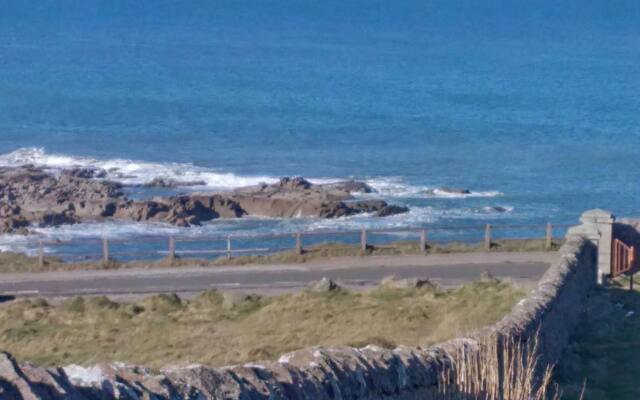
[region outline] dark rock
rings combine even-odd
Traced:
[[[436,289],[437,285],[425,277],[424,279],[418,278],[412,278],[398,279],[392,276],[391,277],[387,277],[382,280],[381,285],[383,286],[401,289],[423,288]]]
[[[501,206],[487,206],[482,208],[482,210],[488,213],[504,213],[510,211],[506,208]]]
[[[18,233],[18,231],[25,232],[24,230],[30,225],[29,221],[25,218],[21,216],[14,217],[8,217],[0,218],[0,233]]]
[[[311,188],[312,184],[304,178],[300,177],[296,177],[292,178],[288,177],[285,177],[280,179],[279,183],[277,184],[279,188],[287,190],[297,191],[298,190],[306,190]]]
[[[471,194],[471,191],[467,189],[455,188],[450,188],[446,187],[441,189],[441,191],[448,193],[461,194]]]
[[[65,212],[59,213],[49,213],[43,214],[39,223],[39,226],[42,227],[57,226],[77,223],[77,219],[72,215],[70,215]]]
[[[88,179],[104,178],[107,176],[107,172],[103,169],[91,168],[74,168],[76,169],[64,170],[62,174],[77,178]]]
[[[383,209],[389,205],[386,202],[381,200],[366,200],[364,201],[358,201],[350,204],[355,208],[365,213],[369,213],[376,212]]]
[[[376,211],[375,216],[380,217],[385,217],[393,215],[401,214],[409,212],[409,208],[404,206],[391,205],[387,205],[382,208]]]
[[[201,181],[180,181],[172,179],[166,178],[155,178],[149,182],[140,186],[145,187],[170,188],[182,187],[197,186],[205,186],[207,182]]]
[[[309,286],[309,291],[314,292],[333,292],[338,291],[342,289],[338,284],[329,278],[323,277],[320,281],[312,282]]]
[[[222,304],[223,308],[228,309],[232,309],[242,305],[251,304],[255,304],[262,300],[260,296],[253,294],[242,294],[236,293],[226,292],[222,295],[223,299]]]
[[[331,190],[341,190],[350,193],[367,193],[365,194],[375,193],[375,189],[374,189],[369,185],[363,182],[351,180],[347,181],[334,183],[322,185],[324,187]]]
[[[467,189],[459,188],[441,187],[443,188],[438,189],[438,191],[443,193],[452,194],[466,195],[471,194],[471,191]]]

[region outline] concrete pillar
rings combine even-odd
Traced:
[[[295,251],[297,255],[301,255],[303,254],[302,239],[302,234],[299,232],[295,234]]]
[[[169,239],[168,261],[171,265],[175,260],[176,244],[175,237],[171,236]]]
[[[568,237],[577,235],[585,237],[593,242],[598,248],[598,283],[601,284],[605,283],[607,278],[611,273],[611,262],[613,235],[613,224],[615,221],[615,216],[610,212],[605,210],[595,209],[584,212],[580,219],[581,225],[569,229],[566,236]]]

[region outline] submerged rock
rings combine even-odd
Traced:
[[[76,169],[65,170],[61,173],[68,175],[72,177],[88,179],[98,179],[107,177],[107,173],[104,169],[92,168],[74,168]]]
[[[366,183],[350,180],[351,181],[346,181],[328,184],[323,185],[326,189],[341,190],[350,193],[366,193],[364,194],[372,193],[376,193],[375,189]]]
[[[506,208],[501,206],[485,206],[487,207],[483,207],[483,209],[485,212],[492,213],[492,212],[499,213],[504,213],[510,211]]]
[[[470,190],[462,188],[458,188],[442,187],[443,188],[431,189],[430,189],[425,192],[429,195],[437,196],[438,195],[460,195],[460,196],[473,194]]]
[[[140,186],[144,187],[167,188],[187,187],[194,186],[205,186],[207,182],[201,181],[180,181],[172,179],[166,178],[154,178],[153,180]]]

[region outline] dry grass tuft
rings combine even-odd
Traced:
[[[537,351],[537,339],[527,343],[512,339],[507,339],[500,341],[494,337],[486,339],[479,343],[463,346],[458,346],[452,357],[452,368],[446,370],[441,376],[439,384],[439,399],[447,400],[560,400],[560,395],[557,385],[552,385],[553,366],[542,364]]]

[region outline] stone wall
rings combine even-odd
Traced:
[[[581,237],[571,236],[560,250],[560,258],[545,274],[530,295],[517,304],[512,311],[492,328],[504,336],[520,337],[526,339],[537,335],[540,355],[547,364],[556,364],[561,355],[582,315],[582,306],[591,291],[597,284],[598,258],[598,249],[594,243]]]
[[[539,349],[542,359],[551,363],[558,360],[580,317],[582,304],[596,283],[598,266],[598,247],[592,241],[578,235],[571,235],[559,253],[559,259],[545,274],[535,289],[498,323],[481,331],[469,338],[458,339],[427,349],[401,347],[391,350],[370,346],[358,349],[345,347],[335,348],[311,348],[284,355],[276,362],[213,369],[197,365],[189,367],[163,370],[160,374],[152,373],[144,368],[117,364],[85,368],[73,366],[65,368],[45,369],[29,365],[19,365],[10,355],[2,354],[0,358],[0,399],[55,399],[317,399],[401,399],[406,400],[435,398],[439,374],[450,365],[449,353],[457,347],[476,343],[487,335],[497,334],[512,336],[525,340],[540,332]]]

